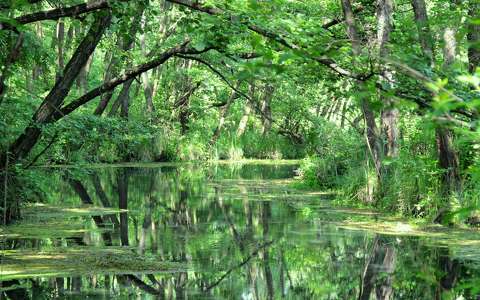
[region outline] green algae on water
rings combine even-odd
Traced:
[[[157,257],[140,255],[135,252],[132,248],[126,247],[65,247],[42,251],[26,250],[8,250],[0,251],[2,259],[2,266],[0,270],[0,280],[6,280],[39,277],[103,274],[115,274],[148,273],[171,272],[188,269],[186,265],[178,263],[161,261]]]

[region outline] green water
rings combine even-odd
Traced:
[[[155,165],[40,169],[48,186],[44,204],[25,207],[23,221],[1,230],[3,248],[0,275],[4,290],[10,298],[56,299],[315,299],[478,299],[480,292],[480,237],[475,231],[446,229],[436,227],[420,228],[366,211],[333,208],[330,202],[332,195],[327,193],[298,191],[291,187],[296,163],[257,162],[245,164],[213,164],[206,166],[191,164]],[[85,204],[85,193],[94,205]],[[83,203],[78,192],[83,188]]]

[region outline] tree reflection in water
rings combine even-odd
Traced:
[[[187,267],[173,272],[157,272],[126,274],[120,270],[117,274],[72,275],[58,278],[35,277],[24,279],[3,281],[4,294],[13,299],[36,298],[51,298],[78,299],[88,297],[102,299],[143,295],[148,299],[189,299],[194,298],[245,299],[446,299],[461,296],[474,299],[478,293],[474,287],[480,273],[474,264],[452,257],[449,248],[427,245],[421,237],[387,236],[343,229],[334,224],[348,218],[356,218],[355,214],[347,216],[318,210],[319,205],[326,205],[328,199],[304,195],[287,187],[282,179],[292,177],[294,166],[271,166],[246,165],[242,167],[222,166],[207,169],[182,165],[177,167],[129,168],[112,168],[84,170],[88,175],[79,176],[67,170],[60,170],[51,178],[57,182],[51,196],[61,195],[56,204],[68,203],[89,204],[123,209],[120,213],[89,217],[83,217],[85,224],[95,224],[102,232],[87,230],[81,237],[38,239],[21,238],[7,241],[11,249],[41,249],[45,247],[78,247],[123,246],[140,255],[152,256],[161,261],[181,263]]]

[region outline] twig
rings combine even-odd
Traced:
[[[230,88],[249,101],[257,112],[258,113],[268,120],[273,123],[277,123],[271,117],[266,115],[256,104],[255,100],[240,90],[233,86],[227,78],[219,71],[214,68],[211,64],[204,60],[200,58],[187,55],[177,54],[175,56],[182,58],[196,61],[201,63],[208,67],[208,68],[222,79]]]

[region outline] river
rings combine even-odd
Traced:
[[[480,299],[480,238],[475,230],[451,229],[435,226],[421,227],[412,225],[398,218],[384,216],[365,210],[338,208],[332,204],[333,194],[329,192],[297,190],[292,184],[297,162],[254,161],[246,163],[106,165],[79,167],[40,168],[36,172],[44,174],[46,194],[44,203],[27,205],[24,209],[22,222],[1,229],[2,242],[0,280],[7,295],[14,299],[134,299]]]

